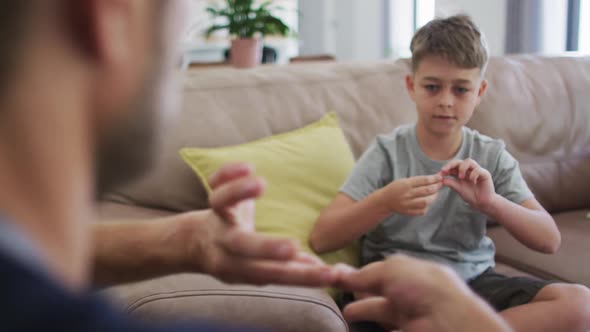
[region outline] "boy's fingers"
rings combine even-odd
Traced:
[[[462,160],[453,160],[449,162],[441,169],[441,171],[442,173],[447,174],[451,171],[450,170],[456,167],[462,163],[464,161]]]
[[[412,209],[405,212],[404,214],[410,216],[422,216],[426,214],[427,212],[427,208],[423,208],[421,209]]]
[[[456,168],[454,168],[450,170],[446,175],[452,176],[454,177],[458,177],[458,169]]]
[[[479,170],[475,170],[473,171],[472,171],[469,177],[469,179],[473,184],[477,184],[477,182],[480,176],[481,176],[481,172]]]
[[[459,164],[458,171],[458,178],[461,179],[465,179],[466,174],[469,169],[473,168],[473,165],[466,161],[460,165]]]
[[[458,192],[460,189],[461,185],[459,181],[453,178],[446,178],[443,180],[443,184],[448,187]]]
[[[434,184],[426,185],[428,186],[417,187],[412,189],[410,195],[412,198],[429,196],[437,193],[442,187],[442,181],[441,181]]]
[[[214,189],[220,185],[244,176],[247,176],[253,173],[253,166],[243,163],[231,163],[223,166],[217,171],[209,177],[208,181],[210,188]]]
[[[442,176],[439,174],[433,174],[435,175],[419,176],[413,177],[409,179],[411,187],[420,187],[427,186],[438,183],[442,180]]]
[[[479,169],[479,164],[472,159],[466,159],[459,167],[459,178],[464,180],[467,176],[467,172],[470,170],[475,170]]]
[[[415,199],[409,203],[408,208],[411,210],[424,210],[428,208],[436,199],[438,197],[438,193],[436,193],[429,196],[423,197],[422,197]]]

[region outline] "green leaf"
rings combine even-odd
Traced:
[[[253,37],[257,32],[263,35],[279,35],[284,36],[288,35],[290,28],[280,19],[272,15],[272,11],[285,9],[279,6],[271,7],[274,0],[268,0],[256,7],[254,5],[254,0],[225,0],[225,8],[220,8],[216,5],[207,7],[207,11],[214,17],[225,17],[228,23],[223,25],[217,24],[210,27],[206,32],[207,36],[218,30],[228,29],[230,34],[243,38],[248,38]]]

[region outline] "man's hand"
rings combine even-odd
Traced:
[[[283,284],[309,286],[326,286],[335,281],[336,275],[332,268],[326,266],[316,257],[300,251],[294,241],[254,233],[254,200],[264,192],[264,182],[253,175],[251,168],[243,164],[232,164],[224,167],[208,180],[213,191],[210,196],[211,210],[187,213],[176,217],[175,222],[179,228],[177,234],[185,247],[187,269],[210,274],[226,282],[235,282],[255,284]]]
[[[395,180],[376,192],[381,205],[387,209],[391,213],[395,213],[413,216],[417,216],[426,214],[428,208],[436,199],[439,191],[442,186],[442,177],[439,173],[438,175],[420,176]]]
[[[454,160],[450,162],[442,168],[440,174],[444,177],[443,184],[456,191],[469,205],[478,210],[483,211],[489,207],[496,195],[494,186],[491,174],[487,170],[483,168],[475,161],[470,158],[465,160]]]
[[[343,271],[340,275],[339,286],[349,291],[373,293],[375,296],[352,303],[345,307],[343,314],[348,322],[365,321],[375,321],[384,326],[396,326],[406,332],[417,331],[478,331],[487,332],[510,331],[505,322],[485,303],[471,292],[463,281],[451,270],[436,264],[396,255],[384,261],[371,264],[357,271]]]

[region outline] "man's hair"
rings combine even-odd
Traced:
[[[16,70],[17,64],[23,52],[22,48],[29,26],[32,11],[35,1],[29,0],[0,0],[0,94],[3,93],[6,86],[10,81]]]
[[[448,61],[462,68],[480,68],[483,76],[488,60],[488,50],[485,38],[478,28],[473,22],[469,16],[461,14],[442,19],[434,19],[418,30],[415,34],[412,39],[410,48],[412,53],[412,68],[415,73],[421,61],[424,57],[433,55],[443,57]]]

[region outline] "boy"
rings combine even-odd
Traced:
[[[554,253],[560,245],[560,235],[553,219],[536,200],[523,179],[517,162],[506,150],[502,141],[492,139],[465,127],[486,89],[487,83],[483,78],[488,58],[487,46],[483,37],[469,16],[459,15],[444,19],[435,19],[419,30],[411,40],[412,74],[406,77],[407,89],[416,106],[418,117],[416,125],[403,126],[386,135],[380,135],[359,160],[351,175],[333,202],[322,212],[311,236],[311,247],[318,253],[334,250],[362,237],[362,264],[368,264],[398,253],[436,262],[452,267],[474,291],[490,303],[516,331],[586,331],[590,326],[590,291],[583,286],[563,284],[523,277],[511,278],[493,272],[495,249],[491,239],[485,236],[487,219],[493,219],[502,225],[519,241],[531,249],[545,253]]]

